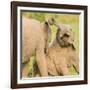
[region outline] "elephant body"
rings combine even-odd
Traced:
[[[74,66],[77,72],[79,72],[79,59],[77,55],[75,50],[72,50],[74,49],[70,46],[71,47],[65,47],[63,48],[59,46],[61,45],[57,44],[59,43],[55,41],[52,46],[49,47],[47,55],[47,58],[48,62],[47,60],[48,71],[50,75],[55,75],[53,76],[62,75],[70,75],[69,70],[70,67],[73,66]]]
[[[23,35],[22,40],[22,50],[23,54],[22,61],[23,66],[22,69],[22,75],[23,77],[27,77],[29,72],[27,69],[28,65],[29,61],[30,63],[30,58],[32,55],[36,55],[36,60],[41,76],[46,76],[48,75],[47,70],[47,66],[45,58],[45,50],[47,49],[48,45],[48,39],[50,36],[50,31],[49,24],[46,22],[42,23],[42,24],[38,21],[33,19],[29,19],[24,17],[22,19],[22,37]]]
[[[67,75],[71,74],[69,72],[69,68],[70,66],[74,66],[75,70],[76,68],[77,73],[79,73],[79,58],[76,52],[76,50],[73,44],[74,42],[74,38],[72,30],[73,29],[69,26],[71,25],[62,24],[58,24],[57,27],[57,32],[56,37],[51,45],[48,49],[47,57],[47,61],[48,65],[47,64],[48,68],[48,72],[52,75]]]

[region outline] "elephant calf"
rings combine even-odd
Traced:
[[[47,63],[45,57],[45,53],[47,49],[49,41],[48,43],[48,39],[50,38],[51,33],[49,25],[50,24],[46,21],[41,24],[39,21],[33,19],[29,19],[24,17],[22,19],[22,35],[23,33],[22,37],[23,35],[22,40],[23,44],[22,45],[23,53],[22,57],[23,55],[22,62],[23,65],[22,70],[22,77],[27,77],[29,72],[27,68],[28,68],[28,65],[30,61],[30,56],[35,55],[36,55],[36,60],[41,76],[48,76],[47,65]]]
[[[48,49],[47,57],[47,61],[48,65],[47,64],[48,68],[48,73],[51,75],[69,75],[69,68],[70,66],[74,66],[75,70],[79,73],[79,59],[76,53],[76,50],[73,44],[74,40],[74,36],[72,30],[70,26],[65,24],[60,24],[56,25],[58,29],[57,32],[56,37],[52,44],[51,45]]]

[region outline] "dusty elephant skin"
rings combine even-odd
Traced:
[[[49,48],[48,49],[47,58],[48,70],[49,74],[54,75],[70,75],[69,71],[69,67],[71,66],[74,66],[75,70],[79,73],[79,59],[76,53],[76,50],[73,44],[74,40],[73,33],[71,27],[68,25],[62,24],[58,24],[57,27],[58,28],[55,40],[53,42]]]
[[[44,22],[42,25],[39,21],[32,19],[28,19],[24,17],[22,19],[22,25],[23,39],[22,37],[23,43],[23,49],[22,47],[23,51],[23,56],[22,65],[23,63],[22,72],[22,77],[28,77],[28,73],[29,73],[28,69],[28,65],[30,61],[29,57],[30,59],[30,55],[31,57],[34,53],[36,56],[36,60],[41,76],[48,76],[47,65],[45,58],[45,50],[47,50],[48,46],[48,39],[50,36],[50,30],[48,22]]]

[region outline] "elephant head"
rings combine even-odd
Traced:
[[[57,31],[56,38],[60,46],[63,47],[72,46],[73,49],[75,49],[74,44],[74,35],[72,29],[70,25],[62,24],[58,24],[57,27]]]

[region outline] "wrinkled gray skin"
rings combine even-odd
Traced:
[[[45,54],[47,50],[49,42],[49,40],[48,40],[51,36],[50,37],[51,33],[49,25],[50,24],[46,21],[41,24],[39,21],[33,19],[29,19],[24,17],[22,19],[22,27],[23,39],[22,37],[23,41],[23,54],[22,65],[23,63],[22,72],[22,77],[28,77],[29,69],[28,71],[29,66],[30,58],[32,55],[36,55],[36,60],[40,73],[41,76],[48,76],[47,64],[45,56]]]
[[[72,30],[70,26],[65,24],[59,24],[55,26],[57,26],[57,32],[56,37],[52,44],[51,45],[48,49],[47,57],[48,71],[50,75],[70,75],[69,70],[70,67],[73,66],[74,66],[74,67],[79,74],[79,59],[76,53],[76,51],[74,45],[73,46],[74,40],[74,36]]]

